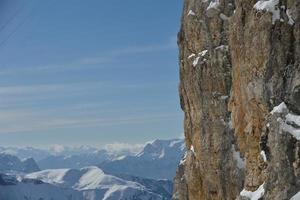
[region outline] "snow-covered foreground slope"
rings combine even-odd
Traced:
[[[151,199],[156,200],[166,199],[168,198],[153,192],[144,186],[137,182],[129,181],[106,174],[100,169],[96,167],[87,167],[79,170],[75,169],[68,169],[46,170],[29,174],[18,180],[11,180],[14,178],[8,178],[4,176],[0,180],[0,199],[11,200],[65,200],[101,200],[99,199],[108,200],[132,200],[136,199],[143,200],[147,200]]]
[[[147,143],[141,152],[133,156],[125,156],[121,158],[110,161],[104,162],[100,164],[100,168],[107,172],[107,173],[116,175],[123,174],[132,175],[149,178],[156,179],[166,179],[171,180],[174,178],[178,164],[185,151],[185,147],[183,139],[175,139],[171,140],[156,140],[152,142]]]

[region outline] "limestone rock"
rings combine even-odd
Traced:
[[[245,196],[239,196],[242,190],[252,192],[256,191],[263,185],[264,191],[261,198],[273,200],[289,199],[300,190],[299,161],[299,139],[293,131],[299,132],[300,126],[297,120],[291,126],[285,117],[292,115],[297,117],[300,113],[300,2],[296,0],[267,0],[263,1],[251,0],[185,0],[182,18],[182,25],[178,37],[180,68],[180,84],[179,89],[181,101],[181,106],[185,115],[184,124],[186,143],[188,151],[184,160],[179,167],[174,183],[174,192],[173,199],[209,200],[220,199],[245,199]],[[272,109],[284,101],[289,113],[282,114],[280,120],[270,113]]]

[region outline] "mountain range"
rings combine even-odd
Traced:
[[[0,147],[0,199],[11,200],[66,200],[80,200],[84,199],[89,200],[103,199],[112,200],[125,199],[130,200],[139,199],[166,200],[171,199],[172,193],[172,180],[176,172],[176,167],[185,151],[184,143],[182,139],[175,139],[171,140],[156,140],[146,143],[142,149],[137,153],[127,150],[119,152],[115,152],[105,149],[100,149],[86,146],[73,148],[60,146],[55,149],[44,150],[27,147],[23,148]],[[22,159],[20,159],[15,155],[19,155]]]
[[[16,156],[2,153],[0,155],[0,171],[3,172],[15,171],[18,172],[29,173],[33,172],[38,171],[40,170],[37,164],[33,158],[29,158],[21,160],[17,157]]]
[[[172,140],[156,140],[152,142],[147,143],[143,149],[138,154],[134,155],[125,156],[118,159],[112,160],[108,160],[100,164],[99,167],[108,173],[116,175],[120,174],[124,174],[131,175],[133,174],[137,176],[155,179],[165,179],[172,180],[175,175],[178,163],[185,151],[184,141],[180,139],[176,139]]]

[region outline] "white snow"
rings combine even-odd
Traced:
[[[288,24],[293,25],[295,23],[293,18],[292,17],[291,13],[289,9],[288,10],[287,8],[286,13],[289,19]]]
[[[223,51],[225,50],[228,50],[229,49],[228,45],[221,45],[217,47],[214,49]]]
[[[195,146],[191,145],[190,150],[191,151],[194,153],[195,153],[194,147]]]
[[[265,152],[266,151],[261,151],[260,154],[262,157],[265,163],[266,161],[267,163],[267,158]]]
[[[181,145],[185,143],[182,143],[182,139],[177,139],[179,140],[175,140],[171,141],[169,145],[167,146],[172,147],[176,147],[174,146],[180,144]]]
[[[259,0],[254,6],[255,9],[258,10],[264,10],[268,12],[272,13],[272,23],[274,24],[276,20],[279,20],[280,18],[280,9],[276,6],[279,4],[279,0]]]
[[[46,170],[26,175],[25,178],[41,180],[45,183],[61,188],[65,190],[69,190],[74,193],[79,192],[84,195],[88,195],[88,197],[83,199],[131,199],[135,194],[140,193],[145,197],[141,197],[141,199],[150,199],[151,197],[155,199],[162,199],[159,195],[153,194],[149,191],[142,185],[138,183],[121,179],[114,176],[109,175],[105,174],[102,170],[97,167],[87,167],[79,170],[71,169],[66,169]],[[89,195],[97,195],[93,198]]]
[[[264,184],[262,184],[257,190],[252,192],[253,191],[242,190],[240,194],[241,196],[249,198],[251,200],[259,200],[262,196],[263,198],[263,196],[265,192],[264,188]]]
[[[219,98],[222,100],[225,100],[229,98],[229,96],[227,95],[223,95]]]
[[[189,10],[188,15],[189,17],[190,15],[194,16],[195,14],[193,10]]]
[[[283,101],[282,103],[275,107],[273,109],[271,112],[271,114],[278,113],[282,113],[286,111],[288,111],[288,109],[285,103]]]
[[[298,193],[293,196],[290,200],[300,200],[300,190]]]
[[[294,136],[297,140],[300,140],[300,128],[294,127],[292,126],[293,124],[299,126],[300,126],[300,115],[296,115],[291,113],[288,113],[285,117],[285,119],[283,119],[279,117],[277,120],[280,124],[282,130],[288,132]],[[271,112],[271,114],[277,113],[290,112],[284,102],[281,103],[281,104],[275,107],[274,108]]]
[[[125,156],[127,155],[122,155],[124,156],[120,156],[114,159],[112,159],[113,161],[116,160],[122,160],[127,157]]]
[[[193,62],[193,66],[195,67],[198,63],[201,57],[203,57],[207,54],[208,50],[204,50],[198,53],[198,57],[195,58]],[[197,56],[195,54],[191,54],[188,58],[191,58]],[[204,62],[206,59],[203,59]]]
[[[221,15],[219,15],[221,19],[225,21],[229,20],[229,17],[222,13],[219,14]]]
[[[180,161],[179,165],[184,165],[185,161],[186,163],[187,152],[185,152],[184,156]]]
[[[299,128],[297,129],[289,125],[280,118],[278,119],[281,119],[280,122],[282,127],[282,131],[283,130],[290,133],[292,135],[298,140],[300,140],[300,130]]]
[[[297,115],[289,113],[289,114],[286,115],[286,121],[288,122],[292,122],[299,126],[300,126],[300,115]]]
[[[188,59],[189,59],[196,56],[194,53],[190,55],[189,54]]]
[[[205,56],[207,54],[208,50],[204,50],[202,51],[197,55],[204,57],[202,56]]]
[[[198,64],[200,57],[196,57],[193,62],[193,66],[196,67],[197,63]]]
[[[161,153],[158,158],[160,159],[164,158],[165,154],[165,149],[162,149]]]
[[[213,0],[213,2],[212,0],[207,8],[207,10],[212,9],[218,9],[219,4],[220,6],[220,1],[218,0]]]
[[[242,169],[246,167],[246,163],[245,161],[241,156],[239,151],[236,151],[234,145],[232,145],[233,157],[233,158],[237,163],[237,167],[240,169]]]

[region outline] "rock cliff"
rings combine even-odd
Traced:
[[[252,0],[185,0],[184,4],[181,29],[178,35],[180,74],[180,84],[179,89],[182,109],[185,115],[184,126],[187,151],[179,166],[174,182],[174,190],[173,199],[188,200],[251,199],[281,200],[290,199],[300,191],[300,15],[300,0],[266,0],[262,1]]]

